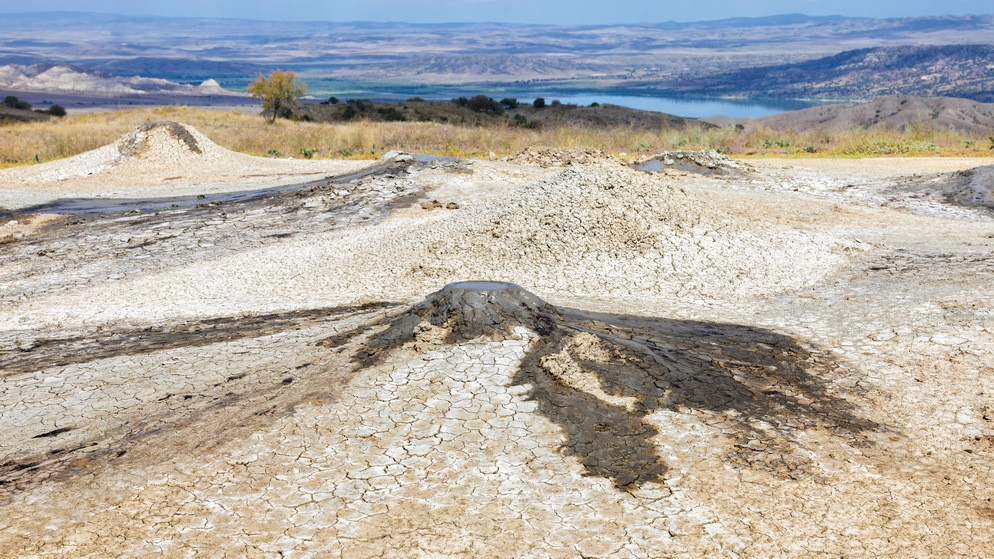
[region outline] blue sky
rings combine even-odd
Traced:
[[[123,0],[48,0],[37,5],[16,0],[0,0],[0,13],[47,10],[89,11],[143,15],[221,17],[255,19],[351,21],[357,20],[422,22],[489,21],[566,24],[586,24],[706,20],[746,16],[759,16],[790,13],[882,17],[994,13],[994,4],[989,0],[936,1],[932,0],[684,0],[672,1],[620,0],[576,0],[568,1],[538,0],[359,0],[337,1],[305,0]]]

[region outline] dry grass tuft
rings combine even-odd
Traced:
[[[485,157],[491,152],[507,156],[530,146],[591,147],[615,154],[651,153],[676,149],[715,149],[735,155],[821,156],[840,157],[893,156],[994,156],[994,138],[970,136],[957,131],[915,127],[905,131],[867,131],[856,129],[842,132],[782,131],[694,126],[679,129],[637,130],[627,127],[593,128],[566,126],[536,130],[510,126],[474,127],[422,122],[372,122],[320,123],[281,121],[269,125],[260,117],[239,112],[179,107],[160,107],[78,115],[44,122],[3,124],[0,128],[0,168],[63,158],[106,145],[142,123],[155,120],[175,120],[194,126],[222,147],[259,156],[373,159],[392,149],[429,154]]]

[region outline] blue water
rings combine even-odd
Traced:
[[[620,95],[606,95],[598,93],[585,93],[569,95],[545,95],[546,102],[550,104],[553,100],[580,105],[589,105],[594,102],[618,105],[643,110],[661,112],[689,118],[699,118],[715,116],[725,116],[737,118],[759,118],[791,110],[809,107],[814,104],[797,101],[726,100],[720,99],[699,99]]]

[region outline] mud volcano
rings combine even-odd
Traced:
[[[543,336],[551,333],[555,328],[555,321],[563,319],[558,311],[532,293],[513,283],[488,281],[468,281],[449,284],[439,291],[430,295],[413,309],[410,314],[392,327],[401,339],[410,335],[421,322],[447,329],[446,342],[453,343],[483,337],[499,339],[513,334],[514,327],[524,326]]]
[[[840,370],[830,354],[782,334],[743,325],[602,314],[557,308],[513,283],[473,281],[450,284],[398,315],[386,317],[376,324],[346,332],[321,343],[343,351],[351,347],[356,369],[384,365],[392,352],[407,351],[423,354],[445,346],[529,338],[528,352],[512,377],[512,384],[527,388],[527,400],[537,402],[537,411],[563,430],[561,453],[577,457],[589,475],[610,479],[618,489],[627,490],[652,482],[663,482],[668,469],[657,449],[658,441],[668,435],[652,416],[661,409],[680,414],[692,409],[707,415],[728,437],[726,458],[739,467],[760,469],[784,478],[807,477],[812,464],[795,437],[805,429],[824,427],[854,446],[867,444],[866,433],[881,427],[858,416],[858,409],[829,386]]]
[[[127,157],[140,156],[148,152],[161,151],[174,151],[174,152],[200,155],[204,153],[200,146],[200,142],[188,128],[178,123],[170,121],[154,121],[143,124],[119,140],[116,144],[121,155]]]

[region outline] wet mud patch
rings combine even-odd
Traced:
[[[273,334],[351,315],[392,307],[396,303],[370,302],[364,304],[230,317],[224,317],[140,328],[126,326],[102,328],[98,331],[66,337],[19,340],[17,345],[0,346],[0,378],[13,374],[33,372],[49,368],[84,363],[117,356],[142,354],[178,348],[204,346]]]
[[[65,198],[43,204],[10,211],[0,210],[0,217],[30,214],[48,214],[73,215],[81,219],[87,216],[108,216],[168,211],[179,209],[194,211],[201,209],[213,210],[220,207],[229,212],[247,211],[261,207],[292,203],[299,199],[328,193],[353,183],[378,177],[394,176],[409,168],[412,163],[388,161],[353,172],[317,180],[250,190],[147,198]]]
[[[985,166],[931,177],[917,177],[907,178],[883,192],[891,203],[904,203],[908,200],[929,199],[943,205],[973,210],[988,217],[994,215],[994,166]]]
[[[722,176],[735,177],[744,176],[748,170],[747,166],[733,160],[725,155],[713,150],[705,151],[685,151],[665,152],[650,158],[643,157],[630,164],[636,169],[653,173],[661,173],[667,170],[707,176]]]
[[[667,466],[658,453],[655,440],[662,434],[649,416],[661,409],[681,413],[704,413],[725,434],[729,448],[726,458],[735,466],[763,470],[781,478],[800,478],[811,474],[811,466],[797,434],[810,429],[824,430],[854,446],[870,445],[867,433],[885,428],[860,416],[859,410],[831,380],[839,366],[829,353],[781,333],[744,325],[589,313],[577,310],[556,308],[514,284],[450,285],[409,310],[384,319],[370,327],[371,335],[355,329],[320,342],[327,346],[352,349],[352,361],[358,369],[376,365],[401,347],[421,352],[431,344],[457,344],[481,338],[497,340],[512,336],[515,328],[524,327],[537,334],[531,348],[513,376],[512,384],[528,388],[527,398],[537,403],[539,412],[563,430],[562,453],[578,458],[588,475],[610,479],[621,491],[666,479]]]

